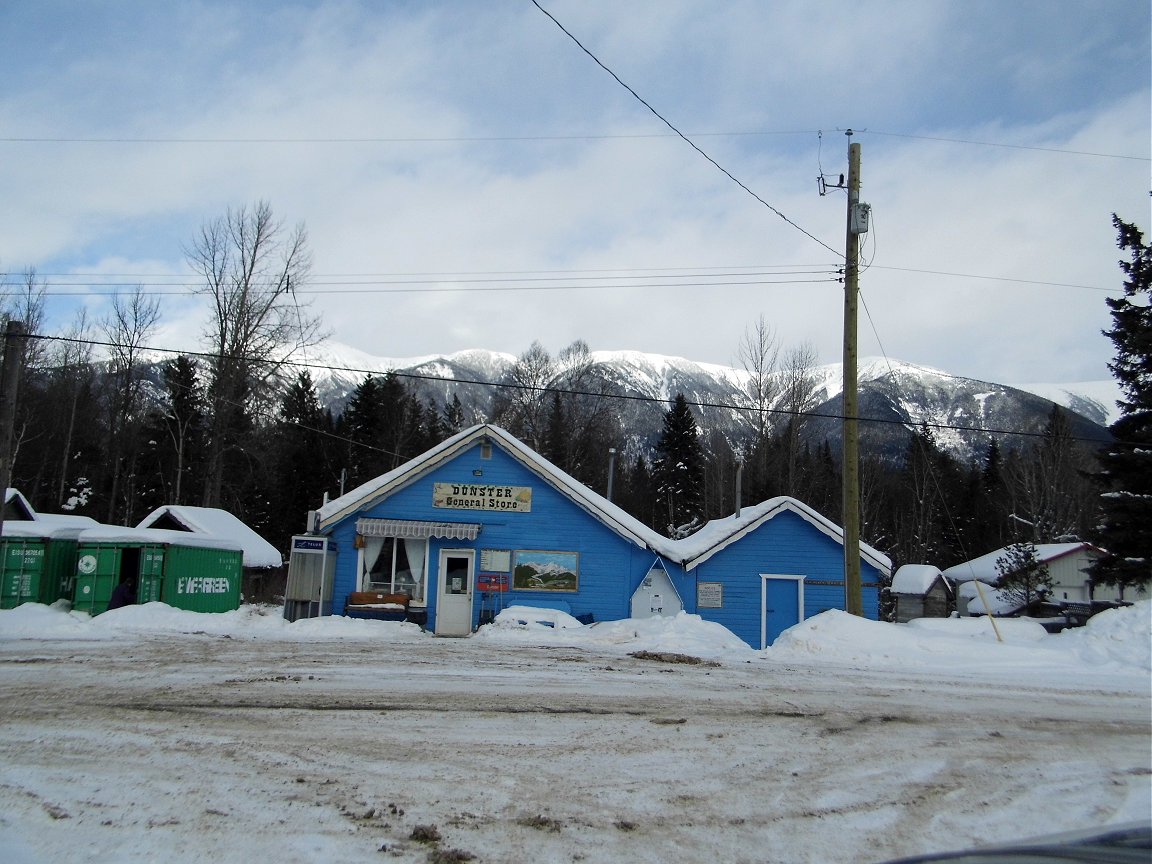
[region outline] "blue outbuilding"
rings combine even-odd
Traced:
[[[418,457],[322,506],[312,522],[313,534],[294,538],[289,579],[289,604],[294,583],[315,595],[296,598],[320,614],[396,609],[441,636],[465,636],[507,605],[559,608],[587,622],[688,612],[726,626],[756,649],[770,644],[784,629],[826,609],[844,608],[842,529],[794,498],[775,498],[706,525],[687,539],[673,541],[660,535],[556,467],[500,427],[481,424],[461,432]],[[887,557],[864,545],[860,548],[865,615],[877,618],[880,576],[891,573]],[[323,561],[313,578],[308,566]]]

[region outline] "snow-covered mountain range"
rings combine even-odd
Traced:
[[[966,461],[984,452],[990,435],[1013,432],[1036,433],[1044,428],[1054,403],[1071,411],[1074,434],[1104,440],[1107,426],[1116,419],[1119,390],[1114,381],[1013,386],[961,377],[943,371],[885,358],[864,358],[859,364],[860,415],[875,422],[861,424],[865,445],[888,450],[903,446],[910,428],[931,424],[939,444]],[[631,446],[648,447],[656,440],[669,401],[681,392],[695,406],[702,429],[719,431],[734,442],[742,439],[753,421],[747,370],[636,351],[593,351],[590,356],[593,376],[615,395],[633,397],[616,403],[617,416]],[[329,341],[296,359],[308,364],[320,398],[338,411],[365,374],[400,373],[422,398],[441,407],[455,395],[461,400],[468,423],[490,419],[494,387],[517,361],[514,355],[478,349],[412,358],[380,357]],[[813,367],[813,414],[829,418],[809,421],[808,435],[838,442],[842,371],[840,363]],[[1002,445],[1017,446],[1018,435],[1002,435]]]

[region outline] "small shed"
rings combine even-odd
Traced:
[[[904,623],[919,618],[943,618],[949,616],[954,606],[954,593],[951,585],[938,568],[932,565],[906,564],[897,569],[890,589],[895,602],[897,623]]]
[[[241,594],[242,550],[238,544],[179,531],[99,526],[81,531],[77,538],[76,580],[72,598],[74,609],[96,614],[106,611],[113,591],[121,581],[135,580],[137,602],[161,601],[176,608],[200,612],[222,612],[238,608]]]

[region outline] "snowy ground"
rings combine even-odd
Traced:
[[[753,652],[724,630],[695,618],[576,627],[563,615],[516,609],[468,640],[434,639],[411,625],[332,619],[288,624],[266,607],[208,616],[151,604],[89,617],[34,605],[0,613],[0,861],[7,862],[485,862],[867,862],[1148,817],[1152,803],[1152,602],[1097,616],[1086,629],[1051,636],[1027,622],[1001,622],[1004,643],[997,643],[986,622],[969,620],[887,625],[829,612],[796,626],[765,652]]]

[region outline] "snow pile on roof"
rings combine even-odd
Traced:
[[[980,581],[974,580],[963,583],[956,588],[956,606],[961,615],[984,615],[989,612],[994,615],[1010,615],[1021,608],[1021,602],[1010,599],[1002,592]]]
[[[171,521],[187,532],[226,541],[234,548],[241,548],[244,554],[243,563],[245,567],[262,568],[279,567],[284,563],[281,553],[232,513],[222,509],[179,505],[165,505],[153,511],[138,524],[138,528],[148,528],[159,521]]]
[[[11,538],[76,539],[82,531],[89,527],[83,524],[74,524],[39,521],[23,521],[3,522],[3,535]]]
[[[240,551],[243,546],[229,538],[222,538],[169,529],[133,528],[100,524],[83,530],[77,535],[80,542],[97,542],[118,544],[149,543]]]
[[[100,524],[95,519],[86,516],[71,514],[61,514],[37,513],[35,518],[37,523],[53,526],[66,527],[93,527]]]
[[[891,589],[893,593],[912,595],[923,595],[927,593],[938,578],[942,576],[940,569],[932,565],[914,564],[907,564],[899,567],[893,578]]]
[[[702,658],[748,660],[754,659],[758,653],[722,625],[704,620],[697,615],[680,612],[676,616],[601,622],[583,626],[570,615],[554,610],[515,606],[503,610],[492,624],[480,628],[473,638],[507,643],[572,647],[627,653],[642,651],[683,653]]]

